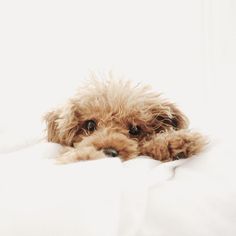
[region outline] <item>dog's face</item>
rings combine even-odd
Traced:
[[[118,156],[125,160],[142,154],[140,150],[142,143],[149,139],[155,134],[173,129],[178,129],[187,128],[187,119],[174,105],[160,98],[159,94],[152,92],[149,88],[141,86],[134,86],[129,82],[114,80],[101,81],[93,80],[85,86],[79,89],[77,93],[67,104],[60,108],[47,114],[46,117],[48,136],[48,140],[54,142],[64,145],[78,148],[83,147],[95,147],[97,151],[102,151],[108,156]]]

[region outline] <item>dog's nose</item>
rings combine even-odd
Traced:
[[[117,157],[118,155],[118,151],[112,148],[106,148],[102,151],[104,152],[106,156],[113,157]]]

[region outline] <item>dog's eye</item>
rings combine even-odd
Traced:
[[[138,126],[130,126],[129,129],[129,134],[134,135],[132,136],[137,136],[141,134],[141,128]]]
[[[85,128],[89,131],[94,131],[96,128],[96,122],[93,120],[89,120],[85,122]]]

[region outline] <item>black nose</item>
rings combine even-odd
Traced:
[[[118,151],[112,148],[106,148],[102,151],[104,152],[106,156],[113,157],[117,157],[118,155]]]

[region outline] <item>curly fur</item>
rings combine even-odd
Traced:
[[[202,150],[206,142],[204,138],[201,134],[191,132],[188,128],[188,120],[184,114],[172,103],[162,98],[159,94],[152,91],[148,86],[134,85],[128,81],[116,79],[111,76],[103,81],[95,78],[90,78],[65,105],[46,114],[45,118],[47,125],[47,137],[48,141],[58,143],[65,146],[64,150],[60,158],[61,161],[66,163],[81,160],[88,160],[102,158],[105,156],[103,152],[104,148],[112,148],[117,150],[121,159],[126,160],[136,157],[138,155],[148,155],[155,159],[163,161],[169,161],[180,158],[186,158],[198,153]],[[85,129],[85,122],[92,119],[98,123],[95,131],[90,132]],[[138,125],[142,131],[139,135],[134,137],[128,133],[130,125]]]

